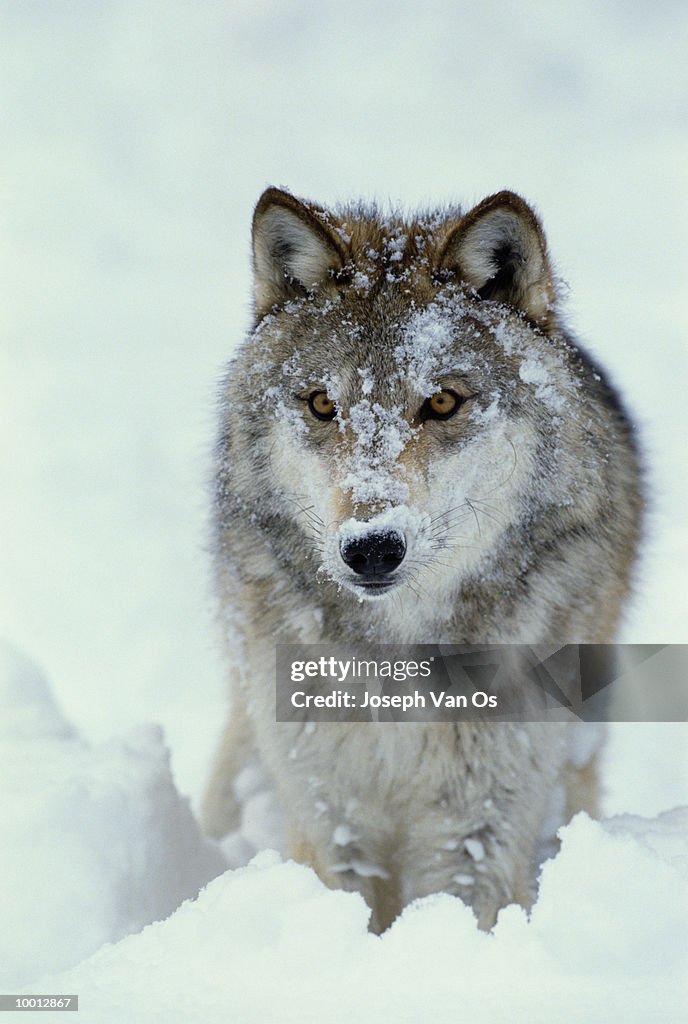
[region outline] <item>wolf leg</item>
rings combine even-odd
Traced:
[[[388,928],[398,916],[403,908],[400,898],[399,881],[395,875],[386,871],[381,871],[377,874],[360,874],[353,868],[343,870],[333,866],[341,857],[341,853],[321,845],[292,828],[289,832],[287,847],[289,856],[298,862],[311,867],[326,886],[332,889],[340,889],[361,894],[371,911],[369,930],[376,934],[380,934]]]
[[[590,760],[581,767],[570,765],[565,774],[566,800],[566,821],[580,811],[585,811],[593,818],[599,817],[600,812],[599,753],[595,752]]]
[[[457,896],[472,909],[480,930],[488,931],[493,927],[500,909],[510,903],[517,903],[529,910],[534,898],[534,881],[532,877],[533,859],[532,852],[525,843],[513,844],[513,834],[497,834],[493,833],[489,840],[489,848],[483,853],[483,843],[470,836],[466,840],[474,851],[479,851],[480,861],[458,850],[441,864],[430,854],[423,865],[409,864],[402,874],[403,906],[418,898],[441,892]]]
[[[236,697],[232,704],[229,720],[223,733],[201,807],[200,820],[203,831],[209,836],[220,839],[240,827],[241,821],[241,805],[236,795],[234,785],[237,775],[248,762],[255,751],[253,733],[243,702]]]

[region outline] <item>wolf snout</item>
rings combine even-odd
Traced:
[[[394,572],[404,559],[406,552],[406,543],[403,534],[397,531],[376,531],[343,541],[340,546],[340,553],[343,560],[361,579],[362,583],[379,581]]]

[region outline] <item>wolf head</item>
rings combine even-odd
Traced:
[[[391,594],[454,591],[468,576],[492,573],[501,549],[517,531],[527,560],[528,539],[543,514],[554,515],[566,530],[603,498],[598,482],[608,440],[594,399],[594,371],[568,343],[558,321],[552,272],[543,231],[533,210],[511,191],[493,195],[465,214],[453,209],[408,218],[382,215],[374,208],[354,206],[330,212],[271,187],[262,195],[254,214],[255,324],[233,363],[224,391],[218,496],[221,522],[255,527],[250,549],[255,574],[274,572],[275,561],[303,586],[337,587],[340,596],[384,602]]]

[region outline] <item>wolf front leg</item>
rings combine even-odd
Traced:
[[[457,896],[473,910],[479,928],[486,931],[494,925],[499,910],[510,903],[517,903],[528,909],[532,904],[534,893],[535,845],[537,834],[534,821],[522,829],[513,828],[507,820],[477,829],[469,828],[461,821],[447,834],[449,838],[438,839],[426,849],[424,857],[414,843],[407,849],[401,872],[401,902],[403,906],[418,898],[441,892]]]
[[[253,730],[242,700],[237,695],[232,704],[230,715],[217,751],[210,779],[203,798],[200,815],[201,826],[206,835],[219,839],[238,829],[241,823],[241,804],[235,791],[235,782],[239,774],[255,754]]]
[[[401,870],[403,905],[416,898],[438,892],[455,894],[472,907],[481,929],[491,929],[500,908],[515,901],[528,909],[534,897],[539,841],[546,826],[555,828],[565,820],[563,774],[566,752],[566,727],[560,723],[496,723],[477,727],[468,723],[456,729],[456,745],[449,748],[454,756],[449,770],[433,793],[427,791],[425,801],[418,800],[412,820],[409,813],[406,840],[396,854]],[[551,823],[553,806],[557,820]]]
[[[401,897],[399,877],[392,862],[388,861],[385,868],[364,860],[353,851],[337,850],[307,838],[295,829],[290,829],[287,842],[288,854],[299,862],[311,866],[323,883],[332,889],[340,889],[361,894],[371,911],[369,930],[379,935],[392,924],[403,908]]]
[[[388,929],[406,906],[416,899],[442,892],[457,896],[474,910],[479,928],[487,931],[494,925],[499,909],[513,901],[529,908],[533,897],[532,874],[532,842],[526,841],[518,850],[509,829],[483,830],[479,835],[474,829],[469,836],[465,827],[460,824],[448,834],[451,838],[438,840],[439,830],[434,835],[419,821],[405,841],[400,835],[389,841],[385,850],[379,844],[375,851],[354,846],[336,849],[295,829],[289,829],[288,852],[294,859],[311,867],[329,888],[360,892],[371,910],[370,930],[378,935]]]

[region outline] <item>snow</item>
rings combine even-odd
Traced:
[[[464,847],[474,861],[479,862],[485,857],[485,851],[482,843],[480,840],[473,838],[468,838],[464,840]]]
[[[550,1022],[558,1005],[567,1024],[606,1024],[612,1006],[615,1018],[638,1024],[652,1019],[679,1024],[685,1009],[686,946],[684,942],[688,892],[686,815],[685,811],[666,814],[653,821],[615,819],[603,825],[581,815],[562,831],[562,851],[544,866],[539,899],[529,917],[516,905],[503,910],[491,935],[478,932],[470,910],[456,898],[439,894],[414,902],[381,938],[366,932],[368,911],[360,895],[326,889],[309,868],[282,862],[275,852],[262,852],[246,867],[223,874],[166,920],[99,952],[78,967],[43,979],[44,991],[81,993],[81,1016],[90,1024],[119,1023],[126,1007],[135,1020],[161,1019],[188,1024],[223,1019],[260,1024],[279,1021],[376,1022],[456,1021],[459,1010],[462,1020]],[[668,835],[676,845],[667,851],[660,842]]]
[[[368,275],[361,271],[356,271],[353,276],[352,281],[353,287],[364,295],[367,295],[370,288],[370,279]]]
[[[424,309],[417,311],[406,326],[402,340],[394,353],[400,377],[408,382],[421,396],[428,397],[437,391],[437,380],[447,371],[443,365],[443,359],[449,354],[452,335],[452,325],[460,316],[462,305],[460,297],[451,304],[451,311],[442,303],[432,303]],[[469,357],[465,363],[465,367],[457,366],[456,357],[452,352],[451,371],[470,368]]]
[[[630,825],[621,818],[598,825],[582,814],[563,830],[566,844],[557,858],[544,864],[539,899],[531,914],[531,924],[555,957],[565,962],[570,972],[603,970],[612,976],[627,974],[632,964],[632,972],[647,976],[657,972],[676,977],[677,989],[683,987],[688,959],[688,894],[685,858],[688,829],[688,809],[683,808],[646,823],[635,817]],[[676,856],[665,857],[661,841],[652,849],[651,839],[644,843],[643,836],[664,835],[681,835],[683,863]],[[575,922],[590,922],[584,943],[576,933]],[[570,893],[566,907],[558,906],[563,892]]]
[[[247,765],[236,782],[245,806],[241,831],[218,846],[201,838],[187,802],[175,790],[159,728],[148,725],[96,747],[86,744],[64,718],[38,669],[15,652],[2,650],[0,689],[3,729],[0,739],[0,772],[11,782],[0,798],[4,830],[0,882],[0,985],[5,991],[79,993],[81,1018],[88,1023],[154,1019],[207,1024],[222,1006],[229,1019],[249,1022],[378,1020],[383,1009],[394,1021],[455,1020],[457,1000],[474,1022],[493,1021],[507,1004],[511,1020],[550,1021],[553,1001],[565,1001],[567,1021],[607,1021],[609,1000],[628,1022],[679,1021],[684,1006],[688,943],[688,808],[666,811],[651,819],[626,813],[598,823],[581,814],[560,831],[562,850],[543,866],[538,898],[529,916],[518,906],[506,907],[489,937],[478,930],[470,910],[456,898],[440,894],[414,902],[381,938],[367,933],[368,910],[359,894],[328,890],[311,871],[262,848],[283,842],[274,800],[258,765]],[[345,865],[365,876],[384,874],[378,866],[354,859]],[[471,836],[463,843],[477,865],[485,854],[481,841]],[[352,836],[344,823],[335,829],[334,841],[344,848]],[[455,880],[469,888],[475,879],[466,873]],[[228,871],[227,864],[242,864],[258,849],[250,864]]]
[[[399,476],[398,458],[412,435],[412,429],[405,420],[401,409],[394,407],[386,408],[365,398],[350,407],[348,417],[341,419],[341,426],[350,429],[354,441],[352,453],[347,462],[347,471],[342,482],[343,489],[350,492],[353,503],[382,503],[387,506],[404,502],[408,495],[408,485]]]
[[[76,964],[107,942],[114,942],[173,912],[179,905],[227,866],[221,853],[201,836],[187,800],[179,795],[170,776],[169,757],[158,726],[140,726],[122,737],[92,747],[63,719],[39,671],[14,651],[0,650],[0,708],[2,712],[0,743],[0,817],[3,829],[0,863],[0,989],[9,992],[47,972]]]
[[[352,842],[357,837],[348,824],[340,824],[335,829],[333,833],[332,839],[336,846],[345,846]]]
[[[523,360],[519,369],[519,376],[525,383],[534,385],[537,397],[547,405],[553,412],[562,412],[566,404],[563,396],[555,390],[544,362],[531,356]]]
[[[346,1020],[603,1021],[685,1020],[680,958],[685,954],[685,812],[667,810],[688,803],[685,723],[613,725],[603,759],[603,826],[579,817],[563,834],[563,851],[544,868],[540,898],[529,921],[517,907],[503,911],[493,936],[478,934],[469,911],[454,898],[434,897],[415,905],[379,940],[366,933],[366,909],[357,895],[327,891],[309,871],[264,854],[249,867],[223,874],[188,903],[214,874],[281,840],[275,804],[260,778],[246,776],[243,831],[216,848],[202,840],[192,817],[225,714],[224,667],[213,632],[205,541],[216,379],[249,320],[251,210],[263,186],[282,183],[325,204],[359,194],[411,207],[460,200],[468,204],[507,186],[536,203],[571,296],[567,315],[619,388],[639,422],[652,496],[646,547],[623,632],[628,642],[685,642],[686,506],[685,300],[680,255],[684,250],[685,57],[688,9],[680,4],[525,3],[507,20],[501,4],[371,5],[353,0],[337,23],[326,5],[191,5],[178,0],[117,0],[61,5],[0,3],[4,50],[0,79],[6,109],[2,153],[2,468],[0,614],[3,634],[46,668],[54,689],[20,654],[4,653],[0,687],[1,987],[79,991],[85,1020],[329,1021]]]
[[[370,367],[358,368],[358,374],[361,381],[361,387],[363,395],[366,397],[372,393],[375,385],[373,373]]]
[[[346,519],[338,531],[343,542],[349,541],[366,535],[370,532],[383,533],[391,533],[398,532],[404,534],[411,535],[421,526],[422,516],[418,510],[403,504],[397,504],[382,511],[364,521],[354,518]]]

